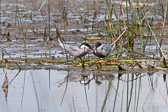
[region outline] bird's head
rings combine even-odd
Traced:
[[[79,47],[85,49],[89,49],[93,50],[93,49],[90,44],[86,43],[82,43]]]
[[[99,42],[98,41],[95,45],[95,48],[92,50],[95,50],[103,44]]]

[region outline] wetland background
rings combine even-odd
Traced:
[[[0,67],[0,85],[3,85],[0,89],[0,111],[5,112],[55,112],[107,112],[111,111],[116,112],[120,111],[127,112],[165,112],[168,108],[167,64],[168,50],[168,36],[167,0],[0,0],[0,58],[1,62]],[[66,53],[59,46],[56,40],[58,36],[63,37],[66,43],[79,45],[86,40],[93,46],[95,42],[100,41],[104,43],[116,41],[116,47],[113,53],[106,60],[98,59],[90,53],[85,58],[85,69],[82,68],[79,60],[74,60],[73,57],[67,57]],[[67,63],[67,58],[73,61]]]

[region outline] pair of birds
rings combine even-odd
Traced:
[[[111,52],[115,47],[115,43],[113,44],[105,44],[99,43],[101,42],[96,43],[94,48],[92,48],[90,44],[86,43],[83,43],[79,46],[74,46],[64,43],[64,41],[58,38],[59,45],[65,50],[65,52],[69,53],[70,55],[75,57],[76,58],[80,58],[80,59],[86,55],[88,54],[89,50],[92,50],[94,55],[100,58],[103,58],[108,56],[108,54],[109,56]]]

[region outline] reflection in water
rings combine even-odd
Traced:
[[[5,92],[5,98],[7,104],[8,89],[8,84],[7,71],[7,63],[6,65],[6,71],[4,71],[5,77],[2,87],[4,94]]]
[[[165,73],[163,76],[163,80],[165,83],[167,94],[168,96],[168,89],[167,78],[166,79],[167,75]]]
[[[111,111],[109,112],[122,111],[134,112],[141,111],[145,111],[151,112],[156,111],[163,112],[168,109],[167,104],[168,87],[167,84],[167,75],[165,74],[162,75],[161,72],[155,73],[151,76],[147,75],[147,73],[127,74],[117,74],[110,71],[97,71],[64,71],[50,70],[50,72],[47,70],[29,70],[21,71],[14,80],[13,78],[17,74],[18,70],[7,70],[8,80],[13,80],[8,87],[5,96],[2,87],[0,93],[0,110],[4,112],[15,111],[19,110],[20,111],[28,112],[33,111],[41,111],[41,110],[53,112],[57,111],[62,112],[78,111],[87,112],[104,112]],[[2,77],[0,79],[0,83],[2,86],[5,78],[5,72],[0,68],[0,73]],[[9,100],[6,102],[7,98]],[[30,102],[32,103],[30,106]]]
[[[90,77],[90,73],[84,72],[71,71],[69,72],[68,72],[67,76],[62,80],[58,82],[60,84],[58,86],[60,87],[62,84],[70,82],[79,82],[83,84],[88,84],[93,78],[90,79],[89,75]]]
[[[100,84],[104,81],[102,80],[111,80],[113,79],[113,75],[104,75],[98,72],[94,72],[94,73],[87,71],[72,71],[68,72],[67,76],[62,80],[58,81],[59,85],[58,86],[59,88],[62,84],[72,82],[80,82],[82,84],[86,84],[84,85],[89,84],[92,80],[96,80],[95,81],[96,84]]]
[[[37,104],[38,112],[40,112],[40,109],[39,98],[36,85],[35,82],[34,77],[31,71],[31,76],[33,84],[33,86],[35,94],[36,98],[35,96]]]
[[[66,77],[62,80],[57,83],[59,83],[58,87],[62,86],[65,82],[66,83],[65,90],[63,94],[62,100],[61,101],[61,105],[62,105],[66,92],[68,87],[68,83],[73,82],[80,82],[80,83],[85,85],[89,84],[92,80],[95,80],[95,83],[99,85],[101,84],[103,80],[110,80],[110,81],[111,83],[111,78],[104,75],[98,74],[94,75],[93,76],[91,72],[85,71],[82,69],[82,71],[71,71],[69,72],[68,70],[68,73]],[[89,112],[89,106],[88,102],[86,86],[84,86],[86,99],[87,103],[88,110]]]
[[[8,88],[3,88],[3,93],[4,91],[5,96],[6,104],[7,102],[8,90]]]
[[[25,79],[26,75],[25,77],[26,73],[26,69],[24,72],[24,76],[23,85],[22,97],[21,102],[21,108],[23,104],[24,95],[25,85]]]

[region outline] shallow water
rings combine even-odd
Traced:
[[[123,74],[118,81],[118,74],[112,72],[111,75],[94,75],[94,77],[92,73],[87,73],[71,71],[69,72],[65,71],[51,70],[22,70],[19,74],[9,85],[7,96],[7,99],[5,99],[5,94],[2,88],[0,90],[0,110],[4,112],[16,111],[21,112],[26,112],[35,111],[42,112],[44,111],[53,112],[57,111],[62,112],[72,112],[70,111],[84,112],[113,111],[126,111],[126,105],[130,104],[129,109],[130,112],[141,111],[154,112],[152,111],[165,112],[168,108],[167,103],[167,93],[168,95],[167,81],[163,81],[163,72],[159,72],[155,73],[151,76],[149,76],[145,73],[139,74]],[[17,74],[18,70],[7,70],[8,78],[9,83],[16,74]],[[0,76],[1,74],[0,82],[0,86],[4,80],[4,73],[2,69],[0,69]],[[127,82],[127,78],[129,78],[129,82]],[[128,102],[126,101],[128,97]]]
[[[7,75],[9,86],[4,90],[0,87],[0,111],[5,112],[113,112],[124,111],[135,112],[165,112],[168,108],[168,98],[167,71],[158,70],[136,69],[129,69],[124,72],[120,72],[117,68],[106,67],[111,70],[105,70],[103,66],[103,70],[97,70],[95,66],[91,67],[91,71],[87,66],[85,71],[81,70],[81,68],[67,64],[47,63],[39,61],[38,59],[43,60],[49,60],[55,57],[56,61],[66,61],[66,55],[56,42],[55,46],[48,51],[47,50],[55,41],[49,41],[45,34],[45,30],[49,33],[47,3],[39,10],[44,0],[27,1],[23,0],[17,2],[12,0],[10,1],[3,1],[1,6],[2,6],[1,20],[0,61],[2,58],[8,60]],[[54,25],[55,23],[60,31],[61,35],[67,43],[72,44],[80,45],[81,42],[85,41],[87,37],[99,37],[98,31],[103,37],[105,36],[104,27],[100,22],[107,19],[107,8],[103,0],[96,0],[95,5],[93,0],[84,1],[80,0],[67,1],[61,0],[50,0],[51,2],[50,35],[54,40],[56,36],[56,29]],[[159,23],[163,21],[162,15],[163,11],[160,11],[157,3],[152,0],[148,0],[149,4],[146,9],[151,8],[146,16],[148,20],[154,19],[153,27],[157,27]],[[145,50],[146,56],[152,57],[153,55],[160,57],[156,42],[153,37],[150,38],[152,32],[146,31],[146,26],[145,26],[143,34],[144,38],[144,42],[148,41]],[[6,63],[1,62],[5,66],[1,66],[0,71],[0,84],[2,87],[5,77],[6,68],[5,67]],[[121,0],[115,0],[116,9],[119,15],[118,19],[123,20],[120,8]],[[167,38],[164,38],[162,47],[167,60],[168,54]],[[160,62],[145,62],[139,63],[144,67],[152,65],[159,67]],[[140,51],[137,46],[137,43],[141,45],[141,40],[134,40],[134,50]],[[157,37],[160,37],[162,23],[158,29],[154,30]],[[97,41],[105,42],[105,38],[101,40],[86,40],[93,45]],[[14,61],[18,62],[22,66],[22,70],[17,74],[19,70]],[[112,18],[117,28],[117,18],[113,13]],[[26,40],[24,43],[24,35],[20,32],[26,32]],[[63,18],[63,10],[67,13],[66,18]],[[167,26],[165,26],[164,37],[167,33]],[[6,34],[10,31],[9,41]],[[21,30],[21,23],[24,23],[24,28]],[[130,56],[127,54],[123,54],[123,58]],[[28,63],[24,61],[25,57],[28,58]],[[89,54],[93,59],[97,59],[93,55]],[[133,11],[135,10],[135,5],[132,5]],[[124,14],[125,20],[127,17],[126,12]],[[34,59],[38,61],[30,61],[29,59]],[[97,15],[94,19],[94,16],[95,11]],[[131,20],[130,13],[128,19]],[[127,2],[123,1],[123,5]],[[68,24],[66,23],[66,19],[68,20]],[[126,5],[123,6],[125,10]],[[124,67],[124,64],[120,66]]]

